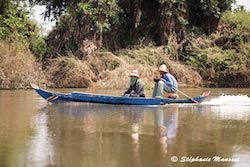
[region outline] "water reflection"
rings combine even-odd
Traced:
[[[229,142],[237,141],[241,144],[245,134],[246,134],[242,128],[243,124],[238,122],[228,122],[227,117],[219,118],[217,112],[212,106],[202,105],[181,107],[177,105],[171,105],[160,107],[126,106],[102,105],[92,104],[66,103],[64,104],[55,104],[47,106],[49,131],[54,137],[54,141],[55,161],[69,165],[74,163],[74,166],[103,166],[100,164],[105,164],[111,166],[116,166],[118,162],[124,164],[118,166],[145,166],[145,163],[149,163],[147,159],[155,159],[154,162],[158,162],[160,166],[171,163],[169,160],[171,155],[188,156],[194,156],[198,155],[209,156],[213,156],[218,154],[233,158],[234,152]],[[72,153],[65,155],[61,153],[68,152]],[[206,152],[202,152],[202,148],[206,148]],[[182,118],[178,115],[182,112]],[[207,166],[212,166],[215,164],[210,164]]]
[[[29,167],[44,167],[49,165],[53,165],[55,164],[54,159],[54,151],[53,147],[52,142],[48,128],[48,116],[46,112],[40,112],[36,115],[36,119],[34,120],[36,125],[35,129],[35,133],[30,142],[30,146],[29,147],[27,156],[28,164]]]
[[[142,165],[140,151],[140,134],[144,133],[143,132],[143,125],[145,108],[135,108],[131,107],[133,108],[127,108],[123,113],[125,120],[126,121],[127,121],[130,126],[130,131],[128,131],[128,135],[129,133],[131,137],[131,144],[132,158],[131,158],[134,163],[133,167],[134,166],[136,166],[141,167]]]
[[[161,152],[163,156],[167,153],[167,147],[168,143],[172,143],[171,142],[177,134],[178,122],[178,106],[176,106],[172,105],[167,108],[167,112],[164,112],[163,108],[161,107],[155,109],[155,111],[153,111],[155,127],[155,136],[157,137],[161,147]]]
[[[143,166],[142,159],[146,158],[141,156],[142,152],[149,148],[144,144],[152,143],[150,152],[159,154],[159,157],[164,157],[167,153],[167,146],[173,141],[177,134],[178,122],[178,106],[162,107],[127,106],[100,105],[94,104],[64,103],[66,104],[55,104],[47,106],[46,108],[49,118],[48,117],[49,132],[53,134],[55,143],[55,159],[66,159],[75,165],[79,165],[79,163],[87,163],[91,166],[93,162],[89,162],[86,154],[93,157],[89,159],[95,160],[97,159],[106,164],[111,161],[120,162],[116,159],[127,154],[132,156],[123,159],[122,161],[128,163],[133,166]],[[69,157],[57,154],[60,152],[69,151],[74,149],[74,155],[68,155]],[[79,158],[81,162],[73,161]],[[111,149],[115,147],[115,151]],[[157,150],[159,147],[159,153]],[[131,157],[133,160],[131,163]]]

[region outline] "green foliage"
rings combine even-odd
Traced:
[[[1,0],[0,3],[0,15],[6,15],[4,14],[8,13],[8,11],[12,8],[14,7],[12,6],[19,4],[21,0],[15,0],[17,1],[9,0]]]
[[[232,4],[236,1],[234,0],[188,0],[190,5],[189,10],[189,19],[188,19],[191,27],[197,27],[202,28],[203,32],[207,33],[209,35],[216,30],[218,22],[222,15],[225,11],[230,9]]]
[[[221,19],[220,24],[226,24],[233,28],[234,28],[238,31],[236,32],[245,33],[250,32],[250,13],[244,10],[240,10],[235,12],[229,11],[228,11],[223,15]]]
[[[68,8],[73,6],[77,6],[77,2],[78,3],[84,0],[29,0],[30,3],[34,5],[45,5],[46,7],[46,11],[44,13],[44,17],[48,19],[49,17],[52,20],[56,19],[57,21],[60,17],[62,13],[63,14]]]
[[[1,11],[0,18],[0,39],[7,41],[11,43],[15,43],[17,48],[22,49],[28,49],[28,48],[38,57],[44,54],[46,49],[46,47],[45,42],[43,38],[39,36],[39,30],[36,24],[36,23],[29,19],[28,14],[28,12],[25,7],[25,3],[20,4],[19,1],[5,0],[4,1],[0,3],[4,3],[5,4],[0,4],[0,11]],[[5,6],[4,11],[2,8],[1,10],[1,6]]]
[[[82,38],[87,38],[98,42],[97,47],[102,47],[103,45],[109,49],[117,49],[117,47],[125,47],[141,43],[140,39],[144,39],[143,43],[148,44],[150,40],[158,45],[167,45],[170,36],[175,36],[173,39],[176,47],[173,49],[180,51],[188,36],[188,28],[197,27],[199,30],[198,34],[206,32],[209,34],[216,30],[219,19],[225,10],[229,9],[234,0],[156,0],[103,0],[30,0],[32,3],[40,5],[46,5],[45,18],[51,17],[49,18],[60,20],[57,25],[58,33],[63,36],[66,35],[69,40],[64,40],[61,42],[72,43],[72,47],[67,44],[62,44],[65,49],[69,49],[75,51],[79,49],[82,45]],[[79,40],[75,40],[75,32],[70,32],[66,33],[67,29],[71,29],[74,31],[79,31],[78,34],[81,33]],[[61,15],[66,12],[67,17]],[[191,32],[196,33],[196,31]]]
[[[250,83],[249,77],[250,59],[250,52],[249,48],[250,36],[250,17],[249,13],[241,9],[233,12],[229,11],[223,14],[216,32],[208,37],[200,37],[197,39],[192,41],[190,46],[186,48],[187,53],[186,54],[186,60],[187,64],[191,66],[201,74],[204,79],[213,83],[217,86],[242,87],[247,87]],[[206,41],[210,41],[210,44],[206,44],[205,40]]]
[[[161,31],[163,31],[166,39],[170,37],[167,36],[171,36],[177,34],[178,34],[179,39],[184,38],[182,34],[185,34],[185,29],[186,31],[185,25],[186,27],[189,23],[187,19],[187,10],[185,4],[186,3],[185,0],[159,0],[160,6],[160,15],[162,19],[161,23],[163,30]]]
[[[119,22],[119,13],[123,12],[122,11],[115,0],[90,0],[86,1],[78,3],[78,9],[77,11],[80,16],[81,17],[86,15],[90,17],[95,26],[97,32],[101,32],[110,31],[111,29],[111,25],[114,24],[118,24]]]
[[[202,0],[200,1],[201,5],[201,8],[203,12],[206,16],[214,16],[216,18],[220,18],[221,13],[222,13],[220,8],[219,7],[219,1],[217,0]]]
[[[164,63],[167,64],[168,64],[166,55],[164,55],[164,52],[161,52],[153,48],[147,47],[142,49],[136,50],[125,50],[119,53],[119,56],[123,57],[129,64],[139,64],[153,66],[157,67],[158,66]]]
[[[248,44],[241,44],[241,46],[240,51],[232,50],[223,50],[222,48],[218,47],[212,47],[204,49],[194,48],[192,53],[188,58],[186,62],[187,64],[191,66],[200,73],[202,77],[208,81],[211,81],[219,83],[223,82],[225,86],[229,84],[226,83],[226,78],[222,77],[237,73],[241,73],[243,75],[247,75],[249,74],[248,70],[250,66],[249,64],[250,56],[250,48]],[[238,82],[236,84],[232,83],[229,85],[234,86],[239,83]]]
[[[104,70],[108,70],[112,71],[119,67],[121,64],[121,62],[116,58],[114,58],[114,55],[109,52],[101,51],[103,52],[99,52],[98,51],[97,56],[100,61],[98,65],[100,69],[101,66]]]
[[[241,45],[245,43],[250,42],[250,14],[244,10],[240,9],[233,12],[232,11],[228,11],[224,13],[219,23],[219,25],[217,29],[218,31],[211,36],[215,39],[215,44],[225,50],[226,49],[234,49],[238,51],[241,49]]]
[[[30,42],[30,46],[29,47],[33,54],[38,58],[40,58],[46,53],[47,49],[47,45],[45,41],[44,37],[37,36],[33,36]]]
[[[173,36],[170,36],[168,39],[168,44],[164,46],[164,52],[168,55],[170,55],[170,58],[173,60],[178,60],[178,51],[176,49],[177,47],[175,42],[173,38]]]
[[[88,0],[80,2],[61,15],[60,22],[57,23],[56,28],[49,36],[48,41],[49,48],[49,52],[48,52],[50,56],[56,56],[59,54],[63,55],[67,55],[67,52],[71,52],[76,56],[81,59],[90,55],[92,55],[93,51],[97,48],[102,48],[103,44],[104,35],[109,32],[113,30],[119,25],[119,15],[122,11],[115,0]]]

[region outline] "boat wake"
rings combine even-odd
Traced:
[[[220,96],[215,98],[209,99],[207,100],[209,101],[205,101],[201,103],[203,104],[212,105],[224,105],[241,106],[250,106],[250,97],[249,97],[246,95],[222,95]]]
[[[218,116],[218,118],[225,120],[227,119],[236,120],[249,120],[250,118],[250,97],[249,97],[245,95],[221,95],[221,96],[213,98],[203,102],[202,105],[207,108],[208,111],[213,113]]]

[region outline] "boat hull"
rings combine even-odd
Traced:
[[[33,89],[42,97],[46,100],[50,102],[56,103],[57,102],[79,102],[100,103],[105,104],[126,105],[160,105],[176,103],[196,103],[193,101],[201,102],[208,96],[199,96],[192,99],[179,99],[159,98],[150,98],[136,97],[116,96],[101,95],[78,92],[73,92],[69,94],[57,93],[49,91],[42,89],[35,85],[32,85]]]
[[[79,92],[75,92],[71,94],[73,95],[72,96],[75,101],[86,102],[95,103],[112,104],[131,105],[161,105],[175,103],[195,103],[190,99],[179,99],[159,98],[150,98],[136,97],[116,96],[108,96],[104,95],[88,94]],[[205,97],[202,97],[200,96],[193,99],[199,102],[203,101]]]

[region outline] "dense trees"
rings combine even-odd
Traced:
[[[233,3],[236,1],[234,0],[189,0],[189,19],[190,25],[195,26],[199,28],[199,27],[208,34],[210,34],[215,30],[219,20],[223,13],[227,10],[231,8],[232,3]]]
[[[99,48],[104,46],[106,48],[114,50],[132,45],[136,45],[142,43],[149,43],[151,42],[156,45],[167,45],[170,41],[175,50],[181,50],[183,46],[187,41],[189,32],[196,34],[201,33],[211,34],[216,28],[220,18],[223,12],[230,8],[234,0],[118,0],[47,0],[30,0],[32,4],[46,5],[45,19],[58,19],[58,29],[51,33],[51,42],[49,39],[48,42],[61,44],[59,48],[51,48],[52,51],[62,53],[68,49],[71,51],[80,53],[79,50],[83,45],[83,41],[87,39],[95,43]],[[56,42],[54,37],[59,35],[62,39],[64,37],[67,38]]]
[[[44,40],[39,34],[39,29],[36,23],[33,21],[29,19],[27,5],[25,0],[3,0],[1,1],[0,2],[0,40],[4,40],[9,42],[10,43],[15,43],[18,48],[26,49],[30,49],[37,57],[41,56],[45,53],[46,47],[45,41]]]
[[[44,19],[55,19],[58,21],[56,30],[49,35],[48,43],[52,44],[50,50],[52,54],[59,53],[64,54],[69,51],[74,53],[77,52],[81,57],[86,55],[82,48],[86,45],[90,45],[94,44],[98,49],[104,47],[113,50],[133,45],[144,43],[151,43],[155,45],[168,45],[170,42],[174,50],[181,51],[188,38],[190,31],[194,34],[211,34],[216,28],[222,13],[229,9],[234,0],[118,0],[29,0],[31,4],[46,5],[46,10],[44,13]],[[25,8],[21,7],[26,1],[18,0],[2,0],[0,3],[0,38],[15,34],[16,30],[18,33],[14,37],[18,36],[22,38],[30,39],[37,29],[34,23],[29,20]]]

